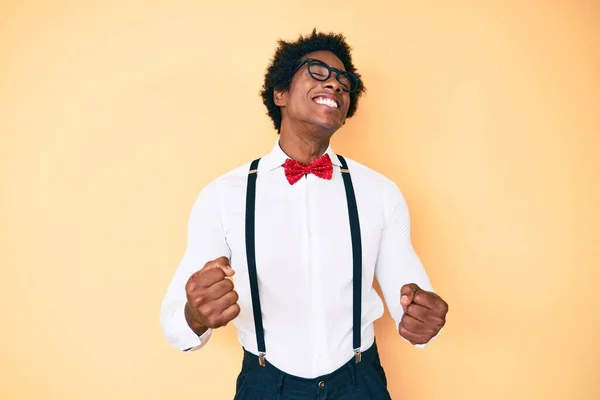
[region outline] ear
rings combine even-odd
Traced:
[[[286,106],[287,96],[287,91],[282,91],[274,88],[273,92],[273,96],[274,102],[277,106],[281,107],[285,107]]]

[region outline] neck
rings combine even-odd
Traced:
[[[314,130],[304,130],[292,129],[283,125],[282,123],[279,143],[282,150],[291,158],[302,163],[307,164],[313,161],[325,153],[330,143],[330,139],[333,133],[325,133]]]

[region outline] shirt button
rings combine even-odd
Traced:
[[[318,386],[321,390],[322,389],[325,387],[325,383],[324,381],[320,381],[318,384]]]

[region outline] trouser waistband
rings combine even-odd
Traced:
[[[356,367],[360,368],[363,365],[371,365],[373,364],[380,365],[380,361],[376,342],[369,348],[361,353],[361,362],[357,363],[355,362],[355,358],[353,357],[343,365],[331,373],[313,378],[304,378],[295,376],[284,372],[272,364],[267,359],[264,367],[259,366],[259,357],[244,349],[243,363],[243,367],[255,367],[260,368],[271,374],[275,377],[280,377],[282,374],[286,376],[286,379],[308,384],[325,380],[330,380],[341,374],[346,375],[349,367]]]

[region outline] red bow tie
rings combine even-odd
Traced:
[[[303,175],[311,173],[323,179],[331,179],[333,169],[331,160],[328,154],[325,154],[307,165],[295,160],[287,159],[283,165],[285,170],[285,175],[289,183],[292,185],[301,179]]]

